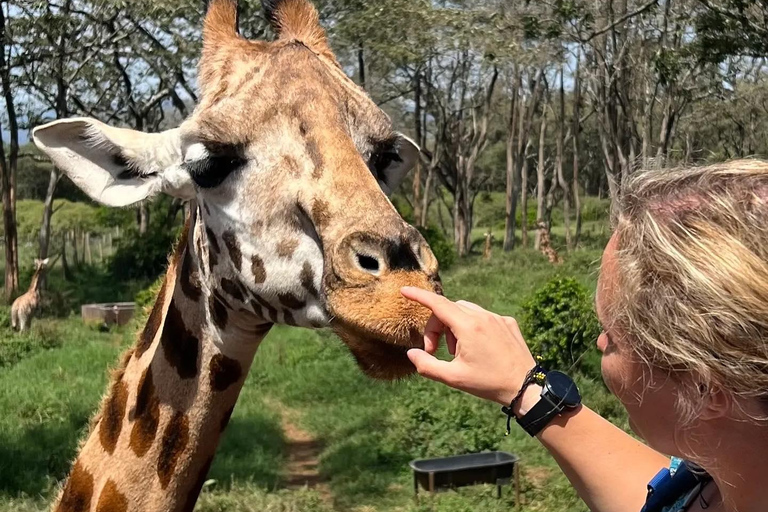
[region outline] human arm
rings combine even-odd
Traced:
[[[514,319],[497,315],[465,302],[454,303],[443,297],[421,290],[405,288],[402,295],[429,308],[433,313],[425,331],[425,350],[413,349],[407,353],[421,375],[482,398],[507,406],[517,393],[526,373],[536,364]],[[582,407],[556,418],[536,436],[552,454],[581,497],[593,512],[632,512],[640,510],[645,500],[647,482],[668,462],[667,458],[633,438],[586,407]],[[528,411],[539,399],[540,387],[532,384],[525,391],[515,410],[518,417]],[[442,361],[434,357],[440,338],[444,334],[453,361]]]

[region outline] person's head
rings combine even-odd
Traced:
[[[712,166],[638,173],[628,181],[616,209],[614,234],[604,254],[596,306],[605,330],[597,344],[604,353],[602,366],[605,382],[627,407],[633,429],[656,448],[667,453],[690,456],[699,436],[706,436],[709,429],[732,420],[762,423],[768,415],[768,162],[741,160]]]

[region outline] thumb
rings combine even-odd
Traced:
[[[407,356],[416,368],[419,374],[425,377],[445,384],[449,384],[453,372],[453,368],[450,362],[441,360],[426,352],[420,349],[412,349],[407,351]]]

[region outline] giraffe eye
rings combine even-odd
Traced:
[[[246,163],[246,159],[242,157],[237,147],[233,146],[217,146],[213,147],[206,147],[208,154],[204,157],[197,160],[185,162],[184,166],[192,178],[198,186],[205,189],[219,186],[229,175],[243,167]]]

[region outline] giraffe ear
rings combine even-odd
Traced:
[[[35,128],[32,133],[33,142],[81,189],[94,200],[108,206],[122,207],[134,204],[162,192],[183,199],[191,199],[194,195],[194,188],[189,174],[181,168],[181,140],[178,129],[152,134],[126,129],[112,127],[91,118],[71,118],[57,121]]]
[[[418,160],[420,152],[419,146],[411,139],[403,134],[398,134],[395,150],[392,155],[386,168],[377,171],[380,185],[383,190],[387,195],[391,195],[397,189],[404,178],[414,167]]]

